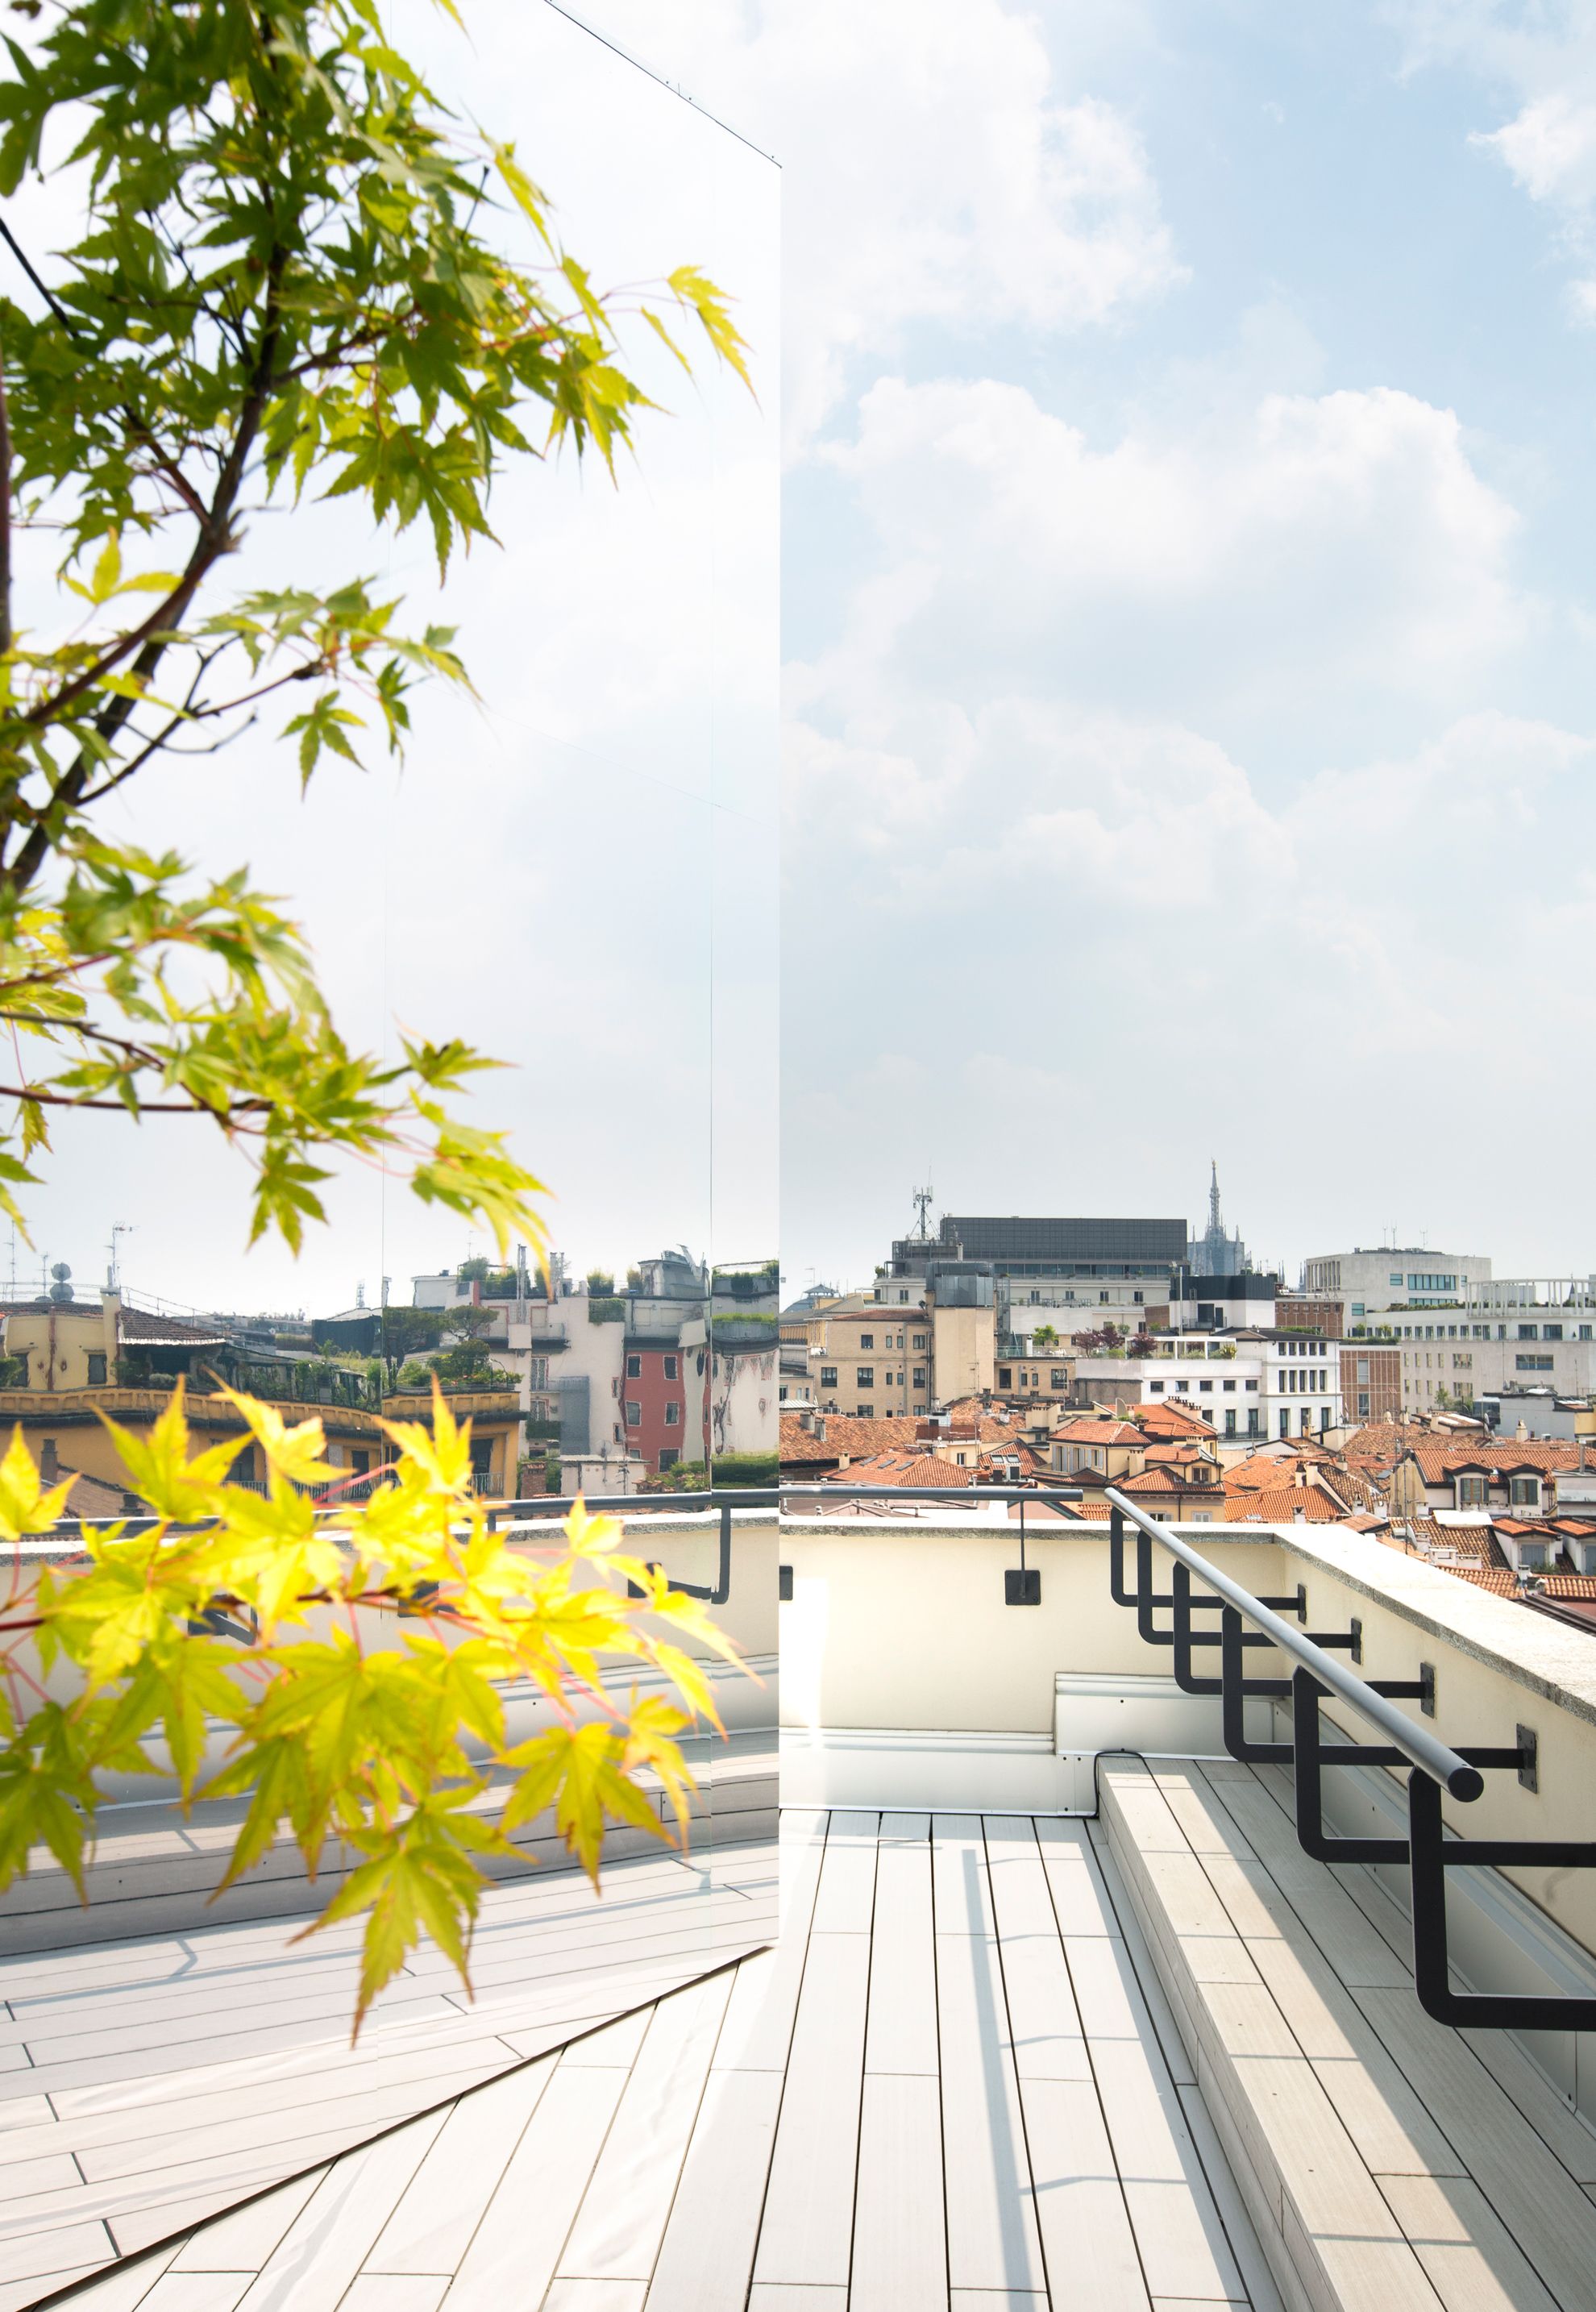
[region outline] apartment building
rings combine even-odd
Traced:
[[[1369,1341],[1338,1345],[1342,1404],[1346,1421],[1363,1423],[1396,1421],[1401,1417],[1404,1405],[1400,1353],[1395,1347]]]
[[[1145,1357],[1083,1357],[1076,1364],[1075,1400],[1092,1406],[1185,1404],[1211,1423],[1219,1440],[1277,1439],[1316,1435],[1342,1424],[1343,1405],[1339,1344],[1289,1335],[1163,1337],[1156,1354]]]
[[[926,1414],[932,1406],[932,1324],[924,1305],[879,1305],[872,1296],[845,1297],[809,1314],[805,1321],[811,1398],[820,1411],[870,1419]]]
[[[1486,1257],[1446,1253],[1421,1247],[1355,1249],[1307,1259],[1302,1265],[1301,1291],[1306,1298],[1343,1301],[1349,1327],[1393,1309],[1422,1308],[1458,1300],[1468,1287],[1490,1281],[1492,1262]]]

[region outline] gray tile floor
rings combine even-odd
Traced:
[[[781,1941],[565,2048],[516,2069],[86,2288],[83,2312],[1040,2312],[1054,2303],[1117,2312],[1191,2312],[1228,2303],[1278,2312],[1276,2299],[1136,1937],[1084,1825],[1013,1817],[842,1815],[784,1817]],[[768,1898],[770,1862],[753,1850],[717,1857],[718,1902]]]

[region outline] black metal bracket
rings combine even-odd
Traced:
[[[1415,1984],[1421,2006],[1434,2019],[1455,2027],[1596,2031],[1596,1998],[1569,1994],[1460,1993],[1451,1989],[1447,1940],[1445,1875],[1447,1869],[1468,1865],[1596,1869],[1596,1843],[1451,1840],[1444,1836],[1439,1785],[1416,1768],[1409,1776],[1408,1798]],[[1522,1765],[1522,1751],[1494,1754],[1512,1764]]]
[[[1423,1662],[1416,1680],[1348,1680],[1326,1657],[1335,1649],[1362,1660],[1362,1623],[1338,1633],[1246,1631],[1243,1619],[1256,1608],[1307,1616],[1304,1589],[1293,1600],[1250,1598],[1237,1583],[1179,1543],[1168,1595],[1153,1592],[1150,1533],[1137,1521],[1136,1586],[1126,1589],[1123,1515],[1114,1507],[1110,1522],[1110,1582],[1115,1602],[1135,1611],[1144,1642],[1173,1650],[1176,1681],[1185,1692],[1219,1699],[1225,1750],[1239,1762],[1293,1766],[1298,1840],[1307,1854],[1326,1863],[1406,1864],[1411,1878],[1415,1990],[1426,2014],[1452,2027],[1596,2031],[1596,1996],[1460,1993],[1451,1989],[1447,1939],[1445,1871],[1458,1867],[1596,1869],[1596,1842],[1467,1839],[1444,1835],[1441,1782],[1465,1802],[1481,1794],[1481,1773],[1513,1771],[1524,1789],[1539,1789],[1539,1742],[1534,1730],[1520,1723],[1513,1747],[1449,1749],[1381,1703],[1416,1700],[1423,1718],[1435,1717],[1434,1666]],[[1396,1767],[1409,1766],[1407,1837],[1331,1836],[1325,1829],[1322,1775],[1326,1767]],[[1331,1695],[1323,1678],[1334,1676],[1342,1702],[1361,1710],[1391,1738],[1384,1744],[1325,1740],[1320,1704]],[[1250,1697],[1291,1701],[1291,1740],[1252,1742],[1245,1736],[1244,1704]],[[1298,1657],[1289,1679],[1246,1677],[1246,1650],[1271,1644]],[[1192,1667],[1195,1650],[1218,1647],[1220,1677],[1198,1677]],[[1220,1607],[1219,1630],[1193,1629],[1194,1608]],[[1223,1587],[1226,1594],[1192,1594],[1193,1569]],[[1160,1630],[1152,1620],[1155,1608],[1170,1611],[1172,1626]]]

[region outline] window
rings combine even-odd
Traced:
[[[641,1425],[641,1407],[639,1402],[629,1400],[625,1403],[625,1418],[627,1427],[634,1428]]]
[[[1148,1384],[1149,1394],[1159,1395],[1164,1393],[1166,1383],[1161,1379],[1151,1379]]]
[[[1222,1384],[1223,1389],[1226,1392],[1234,1393],[1237,1388],[1237,1382],[1232,1379],[1224,1379]]]
[[[1003,1389],[1013,1388],[1013,1371],[1012,1367],[998,1368],[997,1378],[997,1386]]]
[[[1068,1385],[1067,1370],[1054,1368],[1050,1370],[1050,1387],[1055,1390],[1061,1390],[1066,1388]]]
[[[1243,1386],[1244,1390],[1250,1392],[1257,1392],[1259,1385],[1257,1379],[1250,1379],[1244,1381]]]
[[[1389,1276],[1389,1283],[1394,1287],[1400,1287],[1403,1283],[1403,1274],[1399,1273],[1390,1273]]]
[[[1289,1436],[1289,1408],[1279,1408],[1278,1420],[1278,1432],[1281,1439]]]
[[[677,1355],[666,1354],[663,1360],[663,1378],[668,1380],[675,1379],[679,1377]]]
[[[838,1369],[835,1366],[822,1366],[820,1373],[820,1385],[824,1388],[836,1388],[838,1381]]]
[[[107,1362],[105,1353],[89,1353],[87,1358],[88,1387],[104,1386],[107,1377]]]
[[[1354,1318],[1360,1319],[1365,1316],[1365,1308],[1364,1304],[1355,1302],[1352,1304],[1351,1313]]]
[[[913,1369],[913,1386],[917,1388],[924,1388],[926,1385],[926,1369],[922,1366],[917,1366]]]
[[[1199,1391],[1205,1393],[1212,1393],[1214,1388],[1214,1381],[1208,1378],[1202,1378],[1197,1381],[1197,1386]]]
[[[873,1333],[861,1334],[858,1345],[861,1351],[873,1350],[875,1344]]]
[[[1564,1337],[1564,1327],[1560,1324],[1548,1324],[1544,1327],[1542,1337],[1549,1341],[1561,1341]]]
[[[627,1354],[626,1371],[627,1378],[639,1378],[641,1374],[641,1357],[638,1353]]]
[[[908,1302],[909,1295],[907,1288],[899,1288],[898,1298],[900,1304]]]
[[[664,1422],[666,1426],[680,1426],[681,1406],[678,1401],[667,1401],[664,1407]]]
[[[1551,1371],[1554,1367],[1554,1358],[1548,1354],[1518,1353],[1514,1360],[1515,1370],[1521,1371]]]
[[[873,1418],[873,1405],[866,1403],[861,1403],[856,1409],[858,1416],[864,1418]]]
[[[663,1471],[677,1465],[680,1459],[680,1449],[673,1448],[662,1448],[658,1458],[659,1470]]]
[[[1540,1542],[1523,1542],[1519,1545],[1518,1554],[1521,1569],[1527,1572],[1545,1572],[1548,1562],[1548,1545]]]
[[[855,1386],[862,1388],[873,1388],[874,1381],[874,1366],[860,1366],[856,1369]]]
[[[1259,1411],[1257,1407],[1248,1407],[1248,1435],[1255,1436],[1261,1433],[1261,1422]]]
[[[1237,1430],[1237,1420],[1236,1408],[1227,1407],[1225,1411],[1225,1432],[1228,1437],[1234,1437]]]
[[[1486,1507],[1487,1501],[1487,1482],[1484,1476],[1460,1476],[1456,1481],[1458,1507]]]
[[[1472,1352],[1453,1352],[1451,1362],[1454,1370],[1470,1370],[1472,1365]]]
[[[1517,1337],[1521,1340],[1534,1340],[1539,1337],[1539,1329],[1536,1324],[1521,1324],[1518,1326]]]
[[[1365,1357],[1356,1359],[1356,1379],[1359,1384],[1366,1384],[1370,1381],[1371,1374],[1370,1360]]]
[[[1510,1501],[1513,1505],[1539,1506],[1540,1495],[1540,1484],[1538,1477],[1531,1476],[1514,1476],[1510,1480]]]
[[[915,1333],[912,1337],[912,1347],[917,1351],[924,1351],[927,1345],[927,1336],[924,1333]]]
[[[529,1379],[531,1388],[534,1391],[547,1390],[548,1385],[548,1357],[532,1356],[529,1360]]]
[[[1366,1392],[1359,1392],[1357,1398],[1357,1407],[1359,1418],[1363,1420],[1368,1420],[1370,1412],[1370,1397]]]

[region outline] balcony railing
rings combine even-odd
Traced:
[[[1216,1711],[1213,1722],[1229,1757],[1245,1767],[1290,1771],[1297,1841],[1314,1861],[1402,1870],[1411,1910],[1413,1986],[1424,2012],[1450,2027],[1564,2035],[1596,2031],[1596,1994],[1589,1995],[1591,1935],[1560,1978],[1571,1989],[1485,1991],[1456,1989],[1448,1934],[1447,1873],[1531,1872],[1562,1890],[1557,1874],[1596,1870],[1596,1840],[1526,1835],[1492,1803],[1493,1823],[1520,1835],[1462,1836],[1443,1823],[1443,1801],[1473,1807],[1502,1776],[1533,1792],[1546,1769],[1547,1748],[1532,1727],[1519,1722],[1512,1743],[1443,1736],[1425,1721],[1436,1713],[1437,1668],[1428,1657],[1408,1677],[1363,1676],[1364,1616],[1353,1612],[1340,1626],[1307,1629],[1307,1581],[1280,1595],[1263,1595],[1111,1486],[1107,1524],[1079,1519],[1032,1522],[1029,1561],[1023,1512],[1080,1499],[1071,1489],[869,1487],[829,1480],[783,1484],[784,1509],[800,1520],[783,1557],[799,1560],[837,1528],[815,1522],[827,1510],[890,1502],[971,1512],[959,1526],[970,1541],[998,1535],[989,1504],[1020,1504],[1015,1555],[1003,1575],[1004,1606],[1040,1607],[1044,1569],[1033,1554],[1045,1537],[1047,1563],[1068,1574],[1071,1626],[1083,1629],[1089,1615],[1070,1563],[1074,1550],[1108,1548],[1109,1592],[1134,1618],[1135,1643],[1171,1666],[1177,1693]],[[1377,1836],[1330,1826],[1346,1810],[1331,1800],[1325,1778],[1363,1769],[1400,1775],[1406,1831]],[[961,1634],[924,1668],[941,1696],[938,1723],[957,1725],[949,1664],[981,1643],[964,1598],[943,1584],[942,1619]],[[846,1562],[831,1555],[823,1642],[847,1669],[856,1642],[834,1585]],[[1300,1552],[1307,1528],[1235,1530],[1203,1526],[1206,1550],[1240,1542]],[[1109,1711],[1096,1751],[1121,1748],[1127,1738],[1112,1726],[1113,1675],[1089,1677]],[[1448,1694],[1481,1695],[1480,1668],[1465,1642],[1469,1675],[1445,1670]],[[861,1532],[843,1577],[866,1576],[873,1598],[880,1580]],[[1558,1787],[1566,1795],[1573,1724],[1552,1731]],[[868,1727],[851,1686],[837,1723]],[[1174,1560],[1168,1589],[1154,1586],[1154,1546]],[[1366,1731],[1359,1739],[1323,1712],[1349,1711]],[[1465,1619],[1480,1594],[1459,1583],[1456,1605]],[[1447,1632],[1432,1622],[1426,1657],[1446,1648]],[[1250,1716],[1261,1704],[1276,1719],[1267,1739]],[[1486,1691],[1486,1714],[1498,1721],[1508,1702]],[[1120,1681],[1127,1689],[1165,1684],[1136,1671]],[[1552,1829],[1584,1826],[1565,1805]],[[1351,1587],[1381,1602],[1381,1588],[1365,1578]],[[795,1597],[792,1571],[783,1568],[782,1596]],[[1565,1895],[1564,1905],[1576,1921],[1591,1914]],[[1212,1747],[1174,1740],[1175,1756]],[[1127,1569],[1127,1539],[1134,1534],[1134,1572]],[[1269,1656],[1268,1674],[1258,1675],[1258,1651]],[[1526,1654],[1539,1642],[1525,1630]]]

